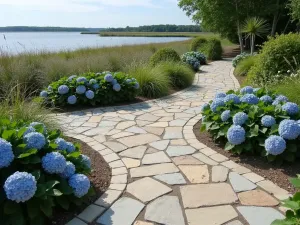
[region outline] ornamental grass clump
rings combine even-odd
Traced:
[[[0,212],[1,224],[6,225],[41,225],[45,224],[47,218],[51,218],[53,210],[63,209],[68,210],[71,205],[79,205],[85,202],[93,193],[89,178],[87,176],[91,171],[91,162],[88,156],[82,155],[79,149],[79,145],[68,142],[60,137],[60,131],[56,130],[47,130],[44,124],[34,122],[30,124],[22,122],[16,122],[1,118],[0,123],[0,192]]]
[[[235,92],[231,90],[226,93],[217,93],[214,99],[209,103],[202,105],[202,115],[203,115],[201,131],[209,131],[215,141],[219,141],[225,143],[225,150],[238,154],[247,153],[260,155],[266,157],[270,161],[275,161],[279,163],[286,161],[293,162],[300,154],[300,111],[298,105],[289,101],[287,97],[259,88],[255,88],[248,86]]]
[[[198,71],[201,65],[205,65],[206,63],[206,57],[203,53],[199,52],[186,52],[188,53],[184,53],[181,57],[181,60],[185,63],[189,65],[196,71]]]
[[[131,77],[128,75],[121,72],[112,73],[110,72],[105,72],[101,73],[86,73],[79,76],[73,75],[69,77],[64,77],[57,81],[50,84],[47,89],[44,90],[39,94],[46,104],[55,106],[78,105],[106,105],[121,102],[132,101],[136,97],[139,88],[139,84],[136,79]]]

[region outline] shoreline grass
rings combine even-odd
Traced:
[[[99,33],[100,36],[117,37],[193,37],[211,35],[211,33],[195,32],[108,32],[104,31]]]

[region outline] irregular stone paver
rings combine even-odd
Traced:
[[[178,197],[174,196],[164,196],[157,199],[149,204],[146,209],[145,218],[147,220],[167,225],[185,225],[184,219],[181,207],[179,201]]]
[[[177,119],[179,120],[174,120],[169,122],[169,125],[172,126],[176,127],[177,126],[181,127],[185,125],[187,122],[188,121]]]
[[[214,154],[210,156],[210,158],[217,162],[223,162],[227,160],[228,160],[228,158],[220,154]]]
[[[147,166],[144,166],[130,169],[130,173],[132,178],[141,177],[151,176],[163,174],[170,173],[178,172],[179,171],[177,167],[174,164],[170,163],[165,163],[161,164]]]
[[[131,158],[140,159],[142,158],[144,154],[147,149],[147,147],[145,146],[136,146],[138,147],[131,148],[124,151],[119,154],[119,155],[123,157],[127,157]]]
[[[157,136],[152,134],[139,134],[141,135],[137,135],[123,138],[118,139],[121,143],[129,147],[133,147],[142,145],[146,144],[160,140],[161,139]]]
[[[131,127],[125,130],[127,132],[135,133],[142,134],[146,134],[147,133],[144,129],[134,126],[132,127]]]
[[[190,146],[169,146],[166,152],[167,152],[170,157],[179,156],[185,155],[192,154],[197,150]]]
[[[243,174],[243,176],[254,183],[256,183],[260,181],[264,180],[264,178],[254,173],[246,173],[248,174]]]
[[[225,183],[217,183],[215,184],[206,184],[190,185],[182,186],[180,187],[180,191],[182,196],[183,204],[185,208],[195,208],[205,206],[212,206],[224,204],[228,204],[235,203],[238,199],[235,193],[229,184]]]
[[[239,192],[251,190],[255,189],[257,186],[250,181],[245,178],[237,173],[233,172],[232,171],[229,175],[229,179],[232,186],[235,191],[235,192]]]
[[[140,166],[140,160],[133,159],[129,158],[122,158],[122,160],[127,168],[129,169],[131,168],[135,168]]]
[[[164,128],[154,127],[143,127],[144,130],[148,132],[159,136],[163,134],[164,130]]]
[[[116,129],[123,130],[128,128],[136,124],[134,121],[127,121],[123,122],[120,122],[116,127]]]
[[[105,208],[92,204],[90,205],[82,212],[78,215],[78,219],[79,218],[87,222],[92,222],[94,220],[101,214],[105,211]]]
[[[180,145],[178,146],[182,146],[187,145],[187,143],[184,139],[178,139],[174,140],[171,140],[170,145],[175,146]]]
[[[66,224],[67,225],[88,225],[86,223],[81,220],[77,218],[75,218],[73,219]]]
[[[286,199],[289,197],[289,193],[285,190],[279,187],[270,181],[266,180],[265,180],[257,183],[258,187],[259,186],[270,193],[274,195],[277,199],[281,200],[285,200]]]
[[[183,137],[182,132],[182,127],[167,127],[165,130],[165,134],[163,138],[164,139],[181,139]]]
[[[170,185],[173,185],[186,184],[186,183],[185,179],[181,173],[173,173],[169,174],[165,174],[159,175],[154,176],[154,178],[159,180]]]
[[[270,195],[263,191],[259,190],[252,190],[254,191],[250,191],[239,193],[238,196],[240,200],[242,205],[257,206],[276,206],[280,203],[277,200]]]
[[[138,117],[137,116],[137,120],[148,121],[153,122],[158,120],[160,118],[149,113],[146,114],[142,115]]]
[[[123,197],[111,206],[111,208],[106,211],[97,221],[99,223],[105,225],[131,225],[134,221],[140,212],[141,212],[145,205],[138,201],[130,198],[124,197]]]
[[[95,204],[100,206],[107,207],[111,205],[121,194],[122,193],[121,191],[113,190],[109,190],[105,192],[95,203]]]
[[[284,216],[276,210],[272,208],[262,207],[244,206],[237,207],[237,209],[240,212],[250,225],[271,225],[272,222],[277,219],[284,219]]]
[[[228,221],[229,221],[237,217],[238,215],[237,213],[232,206],[228,205],[224,205],[226,206],[219,206],[211,207],[196,209],[188,209],[186,210],[186,214],[188,222],[189,225],[198,225],[202,224],[209,225],[221,225]]]
[[[141,221],[137,221],[132,225],[155,225],[153,223]]]
[[[165,153],[161,151],[161,152],[154,153],[150,154],[146,154],[142,160],[142,164],[147,165],[153,164],[166,163],[171,162],[171,161]]]
[[[213,160],[201,153],[197,153],[192,156],[198,159],[202,162],[209,165],[214,166],[214,165],[218,165],[218,164],[217,162]]]
[[[229,170],[228,168],[221,166],[214,166],[212,169],[212,182],[225,182],[227,179],[228,174]]]
[[[243,225],[239,220],[235,220],[234,221],[224,224],[226,225]]]
[[[209,174],[207,165],[180,165],[179,168],[181,170],[191,183],[197,184],[198,183],[208,183],[209,181]]]
[[[170,141],[168,140],[164,140],[155,142],[149,144],[150,146],[159,150],[165,150],[167,147]]]
[[[176,165],[200,165],[204,164],[192,156],[188,155],[184,156],[181,156],[172,158],[172,159]]]
[[[168,193],[172,191],[169,187],[151,178],[147,177],[146,177],[129,184],[128,185],[126,191],[143,202],[146,203],[158,197]]]
[[[126,149],[127,147],[120,143],[116,142],[104,142],[103,144],[114,151],[114,152],[118,152],[117,153],[122,151]]]

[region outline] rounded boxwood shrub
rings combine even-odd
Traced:
[[[128,75],[121,72],[112,73],[110,72],[104,72],[102,73],[89,73],[81,74],[80,76],[74,75],[67,77],[62,78],[59,80],[50,84],[48,88],[41,92],[40,95],[44,100],[48,104],[52,104],[56,106],[75,105],[89,104],[94,105],[104,105],[111,104],[119,102],[124,102],[133,100],[136,96],[139,88],[139,84],[136,79],[131,77]]]
[[[179,62],[181,60],[179,55],[174,49],[170,48],[163,48],[159,50],[154,54],[153,54],[151,58],[150,57],[150,62],[151,66],[155,66],[160,63],[166,61],[170,61]]]
[[[191,66],[195,71],[198,71],[200,66],[201,65],[205,65],[206,63],[206,57],[203,53],[199,52],[187,52],[181,56],[182,61],[187,64]]]
[[[236,154],[249,153],[265,156],[270,161],[275,161],[281,164],[283,161],[294,162],[300,155],[300,148],[299,144],[300,138],[300,123],[299,125],[300,114],[299,106],[294,103],[288,102],[288,98],[282,95],[277,95],[273,92],[266,91],[266,90],[248,86],[236,91],[230,91],[226,93],[217,93],[216,97],[209,104],[205,104],[202,108],[202,113],[203,117],[201,131],[205,130],[211,133],[214,139],[226,143],[225,150],[230,151]]]
[[[232,60],[232,64],[235,69],[239,63],[240,62],[244,59],[250,56],[251,56],[251,54],[244,52],[238,55]]]
[[[265,42],[262,47],[261,51],[257,58],[255,65],[251,69],[248,74],[249,78],[248,77],[249,81],[260,85],[264,85],[273,81],[279,73],[289,74],[286,72],[291,69],[290,63],[293,65],[295,61],[299,63],[300,61],[300,34],[295,34],[291,33],[286,35],[278,35],[274,38],[270,38],[269,41]]]
[[[191,51],[197,51],[203,44],[207,43],[207,39],[202,37],[196,37],[198,38],[194,38],[192,41],[190,48]]]
[[[197,50],[204,53],[208,60],[218,60],[222,59],[222,55],[223,51],[222,47],[221,42],[219,39],[215,38],[209,38],[206,43],[199,47]]]
[[[81,154],[79,145],[68,142],[63,139],[59,130],[47,130],[44,124],[34,122],[29,124],[27,123],[11,121],[3,118],[0,123],[0,212],[1,224],[18,225],[43,225],[46,218],[50,218],[54,209],[63,209],[68,210],[71,205],[79,205],[85,202],[93,192],[88,175],[91,171],[91,165],[89,157]]]
[[[251,57],[251,55],[245,58],[240,61],[239,62],[236,67],[234,71],[234,74],[238,76],[246,76],[251,68],[253,66],[254,66],[256,58],[257,58],[257,55],[252,55]]]

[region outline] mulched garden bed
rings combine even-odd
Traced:
[[[227,157],[233,161],[247,168],[261,176],[271,181],[276,184],[280,187],[292,193],[296,192],[295,188],[289,183],[289,178],[294,177],[300,173],[300,162],[295,162],[291,164],[286,163],[280,166],[269,163],[263,158],[259,156],[247,155],[234,155],[224,150],[224,143],[215,143],[211,136],[208,132],[200,132],[201,122],[200,120],[194,127],[194,133],[197,139],[202,143],[206,145],[217,152]]]
[[[79,143],[81,144],[81,152],[86,155],[90,157],[92,165],[92,173],[88,176],[94,189],[96,194],[88,199],[87,204],[83,205],[79,207],[73,206],[69,211],[65,211],[62,209],[57,210],[53,215],[53,220],[49,221],[47,225],[64,225],[72,219],[78,214],[82,212],[87,206],[97,200],[108,188],[110,184],[111,176],[111,170],[108,164],[98,152],[94,150],[88,145],[78,140],[71,138],[64,138],[68,141]]]

